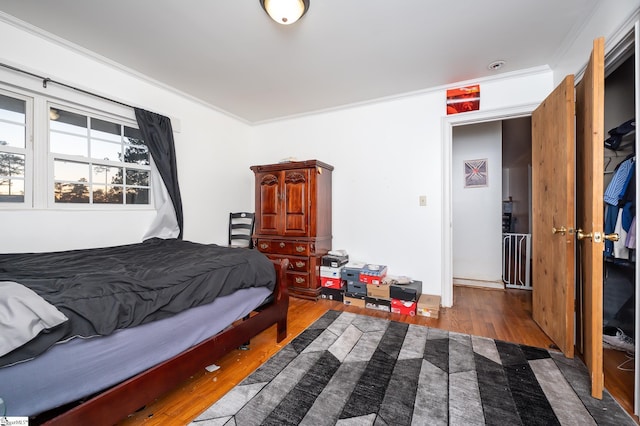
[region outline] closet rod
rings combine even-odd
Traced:
[[[65,83],[59,82],[47,77],[44,77],[22,69],[6,64],[0,62],[0,66],[9,69],[13,71],[19,72],[30,76],[42,80],[43,88],[47,89],[47,84],[52,83],[77,91],[81,93],[86,94],[98,98],[127,107],[134,109],[134,107],[125,103],[100,95],[92,92],[69,85]]]

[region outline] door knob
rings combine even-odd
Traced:
[[[584,233],[582,229],[578,229],[576,232],[577,239],[580,240],[586,239],[586,238],[590,239],[594,236],[593,235],[592,233]]]
[[[562,226],[559,228],[552,227],[552,233],[555,234],[565,235],[567,231],[566,227]]]
[[[604,237],[606,240],[611,241],[619,241],[620,238],[619,235],[620,234],[614,233],[610,234],[605,234]]]

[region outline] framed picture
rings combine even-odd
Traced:
[[[464,175],[465,188],[484,187],[488,186],[488,176],[487,159],[479,159],[477,160],[468,160],[464,161]]]

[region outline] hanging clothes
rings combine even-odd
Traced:
[[[606,189],[604,194],[605,208],[605,217],[604,230],[605,234],[618,233],[621,239],[617,242],[605,240],[605,244],[604,253],[605,257],[611,257],[621,259],[629,259],[629,254],[628,245],[626,244],[627,234],[631,227],[631,224],[635,216],[635,155],[626,159],[617,166],[613,177]]]

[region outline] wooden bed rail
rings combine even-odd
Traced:
[[[277,324],[277,341],[280,342],[287,337],[287,314],[289,299],[285,275],[290,262],[285,259],[281,261],[273,261],[276,272],[276,287],[274,291],[274,299],[270,304],[260,308],[258,312],[241,322],[162,363],[155,366],[105,391],[42,424],[51,426],[92,425],[112,425],[159,397],[172,390],[192,375],[196,373],[273,325]]]

